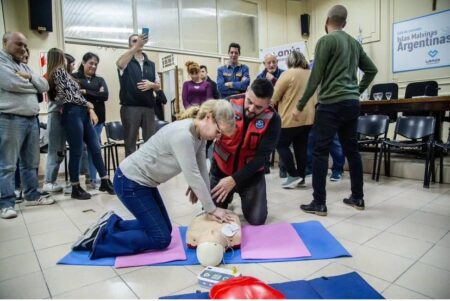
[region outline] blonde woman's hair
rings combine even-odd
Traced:
[[[206,101],[199,106],[192,106],[183,112],[178,115],[177,118],[179,120],[190,118],[195,118],[201,120],[205,118],[209,112],[216,122],[225,128],[223,129],[227,132],[232,132],[235,127],[235,114],[233,109],[230,103],[226,100],[220,99],[221,100],[213,99]]]
[[[287,60],[287,64],[288,68],[296,68],[309,69],[309,66],[307,61],[304,55],[300,52],[296,50],[293,50],[288,56]]]
[[[187,69],[188,74],[191,74],[192,71],[196,71],[198,73],[200,71],[200,67],[199,64],[193,61],[187,61],[185,64],[185,65]]]

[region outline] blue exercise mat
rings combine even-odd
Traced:
[[[269,262],[278,262],[293,261],[308,260],[325,259],[351,256],[348,252],[326,229],[319,221],[309,221],[301,223],[293,223],[292,225],[304,242],[312,256],[307,257],[284,259],[266,259],[262,260],[246,259],[242,259],[240,249],[226,252],[224,258],[224,264],[254,263]],[[115,258],[105,258],[97,260],[89,260],[89,252],[72,251],[58,262],[58,264],[81,265],[106,266],[113,266],[115,263]],[[163,266],[190,265],[199,265],[196,255],[196,250],[187,248],[186,243],[186,235],[187,227],[180,227],[180,231],[187,258],[186,260],[157,264]]]
[[[356,272],[350,272],[352,273],[329,277],[323,277],[310,280],[300,280],[274,284],[270,284],[270,286],[284,294],[287,299],[384,299],[383,296],[374,289]],[[162,297],[159,299],[209,299],[209,292],[203,292],[201,293],[196,293],[168,296]]]

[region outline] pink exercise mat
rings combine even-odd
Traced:
[[[272,224],[257,226],[245,225],[242,229],[242,234],[241,255],[243,259],[279,259],[305,257],[310,257],[311,254],[300,237],[291,224],[287,223],[278,223],[276,224]]]
[[[149,265],[187,259],[186,254],[184,250],[179,228],[178,226],[173,225],[172,230],[172,239],[170,244],[168,248],[163,250],[155,251],[149,251],[142,253],[134,255],[124,256],[117,256],[115,263],[115,268],[133,267],[140,266]]]

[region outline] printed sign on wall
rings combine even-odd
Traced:
[[[425,69],[450,66],[450,9],[436,13],[396,23],[393,24],[392,57],[392,69],[394,73],[401,72]]]
[[[287,66],[286,64],[287,58],[291,51],[294,50],[300,51],[305,57],[308,61],[308,56],[306,46],[304,42],[299,42],[297,43],[287,44],[269,48],[261,49],[260,52],[260,57],[261,61],[264,61],[264,57],[268,54],[272,54],[277,57],[278,61],[278,67],[282,69],[287,70]]]

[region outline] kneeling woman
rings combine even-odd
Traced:
[[[231,135],[235,129],[234,113],[230,103],[224,100],[208,100],[199,107],[191,107],[181,116],[181,120],[172,123],[162,128],[134,153],[126,158],[120,165],[115,175],[114,182],[114,188],[119,198],[131,213],[135,216],[136,220],[124,220],[112,213],[103,217],[86,231],[83,237],[74,245],[74,249],[87,249],[91,251],[91,259],[133,254],[147,250],[163,249],[169,246],[171,239],[172,226],[162,199],[156,187],[183,172],[185,179],[189,186],[188,192],[191,202],[196,203],[198,199],[211,219],[219,221],[227,221],[232,219],[226,210],[216,207],[211,199],[209,179],[206,163],[205,148],[206,141],[218,138],[221,134]]]

